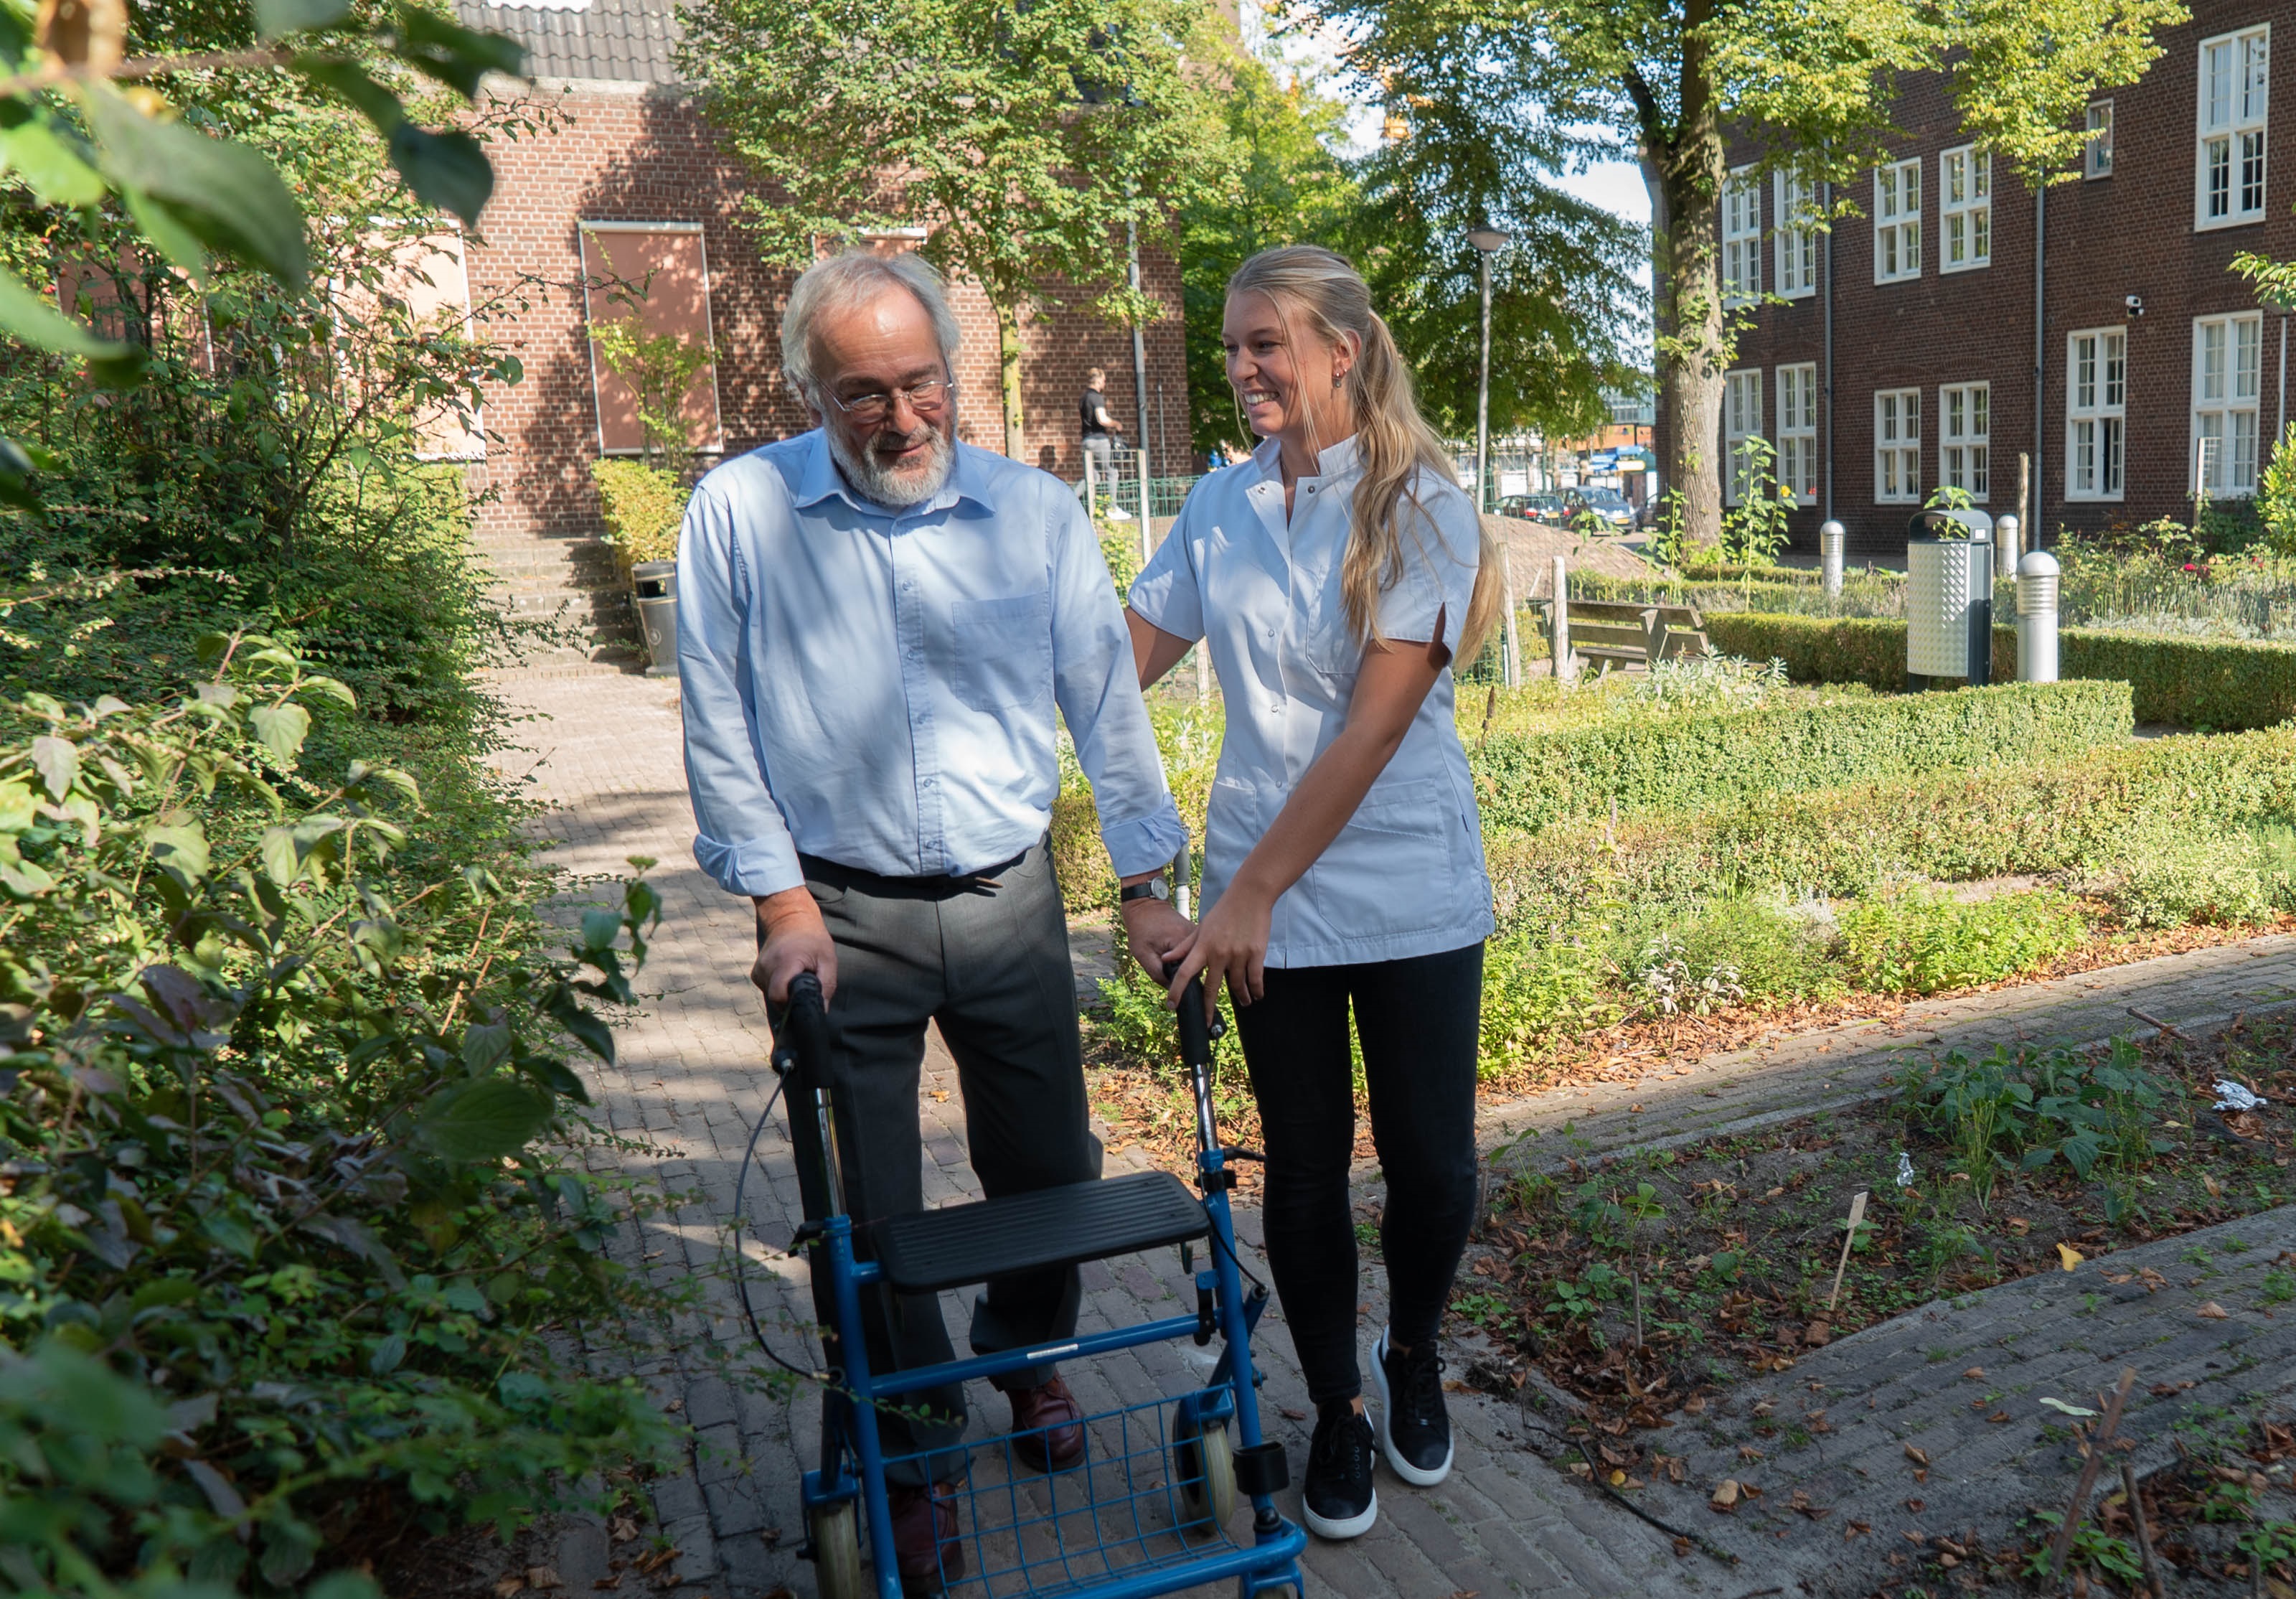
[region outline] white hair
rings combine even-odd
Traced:
[[[813,369],[815,322],[825,312],[834,312],[870,303],[889,289],[898,288],[910,293],[928,313],[945,363],[953,373],[960,339],[959,325],[947,301],[943,279],[931,265],[912,250],[884,258],[859,247],[823,260],[805,271],[793,284],[780,327],[784,376],[793,390],[818,404],[818,376]]]

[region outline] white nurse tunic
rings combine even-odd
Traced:
[[[1203,905],[1213,905],[1311,765],[1343,728],[1364,651],[1344,619],[1341,577],[1360,464],[1352,438],[1321,452],[1317,475],[1299,480],[1288,525],[1275,441],[1264,442],[1249,463],[1207,476],[1191,492],[1175,525],[1129,593],[1130,606],[1157,628],[1189,641],[1205,640],[1226,701],[1226,733],[1205,823]],[[1289,968],[1372,962],[1449,951],[1488,937],[1495,924],[1471,775],[1455,724],[1453,673],[1445,668],[1397,750],[1338,838],[1274,906],[1267,965]],[[1441,615],[1444,644],[1455,652],[1473,589],[1480,547],[1476,512],[1463,489],[1434,475],[1422,475],[1416,489],[1424,516],[1402,501],[1404,570],[1379,602],[1378,627],[1390,641],[1432,642]]]

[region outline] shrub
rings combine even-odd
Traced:
[[[413,1513],[516,1524],[581,1498],[580,1480],[667,1446],[675,1430],[635,1382],[594,1381],[560,1359],[554,1333],[666,1308],[599,1251],[627,1210],[560,1150],[585,1097],[567,1046],[612,1057],[612,1037],[584,996],[626,1004],[658,902],[643,882],[582,918],[570,959],[554,958],[524,898],[538,886],[499,845],[430,836],[410,775],[368,761],[320,765],[316,736],[351,696],[268,639],[209,638],[209,676],[175,701],[76,709],[37,693],[0,710],[0,881],[9,931],[0,959],[0,1228],[10,1288],[0,1308],[0,1499],[42,1510],[0,1525],[0,1570],[35,1591],[114,1592],[104,1577],[186,1575],[208,1592],[275,1592],[383,1546]]]
[[[1596,945],[1573,938],[1521,931],[1491,941],[1486,949],[1480,1029],[1480,1068],[1487,1076],[1522,1061],[1560,1039],[1616,1021],[1622,1009],[1605,988],[1610,965],[1599,947],[1600,929],[1589,931]]]
[[[1177,1072],[1180,1068],[1180,1037],[1174,1029],[1171,1012],[1164,1008],[1164,985],[1149,976],[1136,960],[1119,960],[1116,976],[1100,979],[1100,1002],[1085,1011],[1085,1022],[1095,1038],[1133,1065],[1148,1067],[1151,1070]],[[1235,1031],[1235,1004],[1223,989],[1219,997],[1219,1013],[1227,1028],[1212,1043],[1212,1067],[1222,1075],[1243,1076],[1243,1045]]]
[[[2273,890],[2266,876],[2266,856],[2258,838],[2247,832],[2195,829],[2169,816],[2152,816],[2130,832],[2105,865],[2113,881],[2107,896],[2127,925],[2138,929],[2172,928],[2194,923],[2251,925],[2273,919]]]
[[[625,585],[631,584],[634,567],[640,562],[676,559],[680,526],[689,492],[672,473],[629,458],[605,458],[593,463],[591,468],[618,570]]]
[[[1680,935],[1684,957],[1693,971],[1728,963],[1746,1003],[1774,1004],[1835,997],[1845,990],[1841,973],[1827,954],[1827,946],[1834,935],[1833,918],[1829,914],[1823,922],[1798,916],[1779,905],[1737,897],[1708,904],[1692,919]]]
[[[1932,888],[1911,888],[1885,892],[1846,908],[1840,914],[1845,965],[1859,986],[1879,991],[1923,994],[1997,981],[2033,969],[2075,948],[2086,938],[2087,924],[2068,897],[2053,890],[2008,894],[1966,903]]]
[[[1693,583],[1735,582],[1750,577],[1761,581],[1800,585],[1821,584],[1824,574],[1816,569],[1793,568],[1767,564],[1751,565],[1710,562],[1693,562],[1682,563],[1677,570],[1681,578]],[[1571,580],[1574,586],[1581,579],[1575,574]]]
[[[2124,682],[2131,686],[2133,714],[2137,721],[2226,730],[2268,728],[2296,716],[2296,646],[2068,627],[2059,631],[2060,668],[2064,678]],[[1801,683],[1860,683],[1882,689],[1901,688],[1905,679],[1906,624],[1880,619],[1824,619],[1741,612],[1706,617],[1706,631],[1718,650],[1751,658],[1783,658],[1790,676]],[[1996,627],[1993,654],[1997,674],[2013,673],[2016,656],[2015,627]]]
[[[2013,750],[2018,759],[2058,759],[2124,741],[2131,731],[2127,691],[2116,684],[2004,685],[1966,695],[1896,696],[1832,705],[1651,718],[1548,734],[1495,734],[1479,741],[1471,758],[1486,826],[1536,831],[1563,820],[1656,809],[1695,809],[1768,796],[1994,764]]]

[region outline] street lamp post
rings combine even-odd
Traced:
[[[1489,477],[1488,396],[1491,332],[1491,257],[1510,242],[1507,233],[1487,226],[1470,231],[1467,241],[1479,251],[1480,269],[1480,354],[1479,375],[1475,496],[1480,514],[1493,508],[1488,490]],[[1503,549],[1504,619],[1502,676],[1508,687],[1516,686],[1521,681],[1520,657],[1510,562]]]

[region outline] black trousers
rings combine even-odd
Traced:
[[[1473,1119],[1483,946],[1480,943],[1440,954],[1367,964],[1267,971],[1264,997],[1234,1012],[1261,1119],[1267,1160],[1264,1221],[1267,1249],[1283,1314],[1315,1403],[1352,1399],[1362,1390],[1357,1349],[1357,1252],[1348,1186],[1356,1129],[1349,1014],[1360,1044],[1374,1136],[1387,1192],[1381,1241],[1389,1279],[1392,1340],[1408,1348],[1436,1335],[1473,1218],[1478,1175]]]
[[[1090,1130],[1066,922],[1048,851],[1041,842],[1010,865],[969,878],[893,879],[804,857],[807,882],[838,950],[838,985],[828,1011],[832,1044],[830,1083],[846,1207],[857,1222],[922,1209],[920,1075],[927,1022],[937,1022],[957,1065],[970,1160],[988,1198],[1098,1177],[1102,1147]],[[1078,1271],[1067,1267],[993,1281],[976,1302],[970,1339],[976,1354],[1062,1341],[1074,1332],[1080,1297]],[[962,1475],[965,1408],[961,1388],[951,1385],[892,1399],[878,1414],[886,1456],[941,1451],[888,1468],[890,1480],[914,1484]],[[938,1297],[878,1290],[862,1294],[870,1369],[880,1373],[944,1362],[954,1357]],[[1004,1389],[1036,1385],[1055,1374],[1049,1365],[997,1380]],[[816,1313],[824,1329],[833,1326],[833,1312],[816,1285]]]

